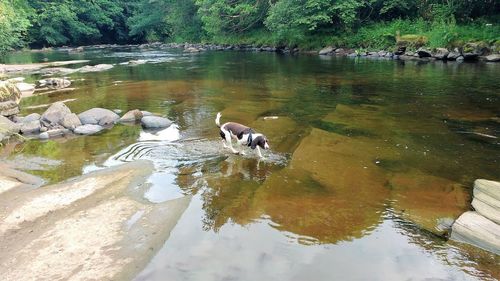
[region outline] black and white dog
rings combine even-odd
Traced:
[[[252,149],[257,149],[259,157],[263,158],[260,148],[265,149],[269,149],[269,145],[267,140],[265,136],[259,133],[254,132],[251,128],[238,123],[232,122],[228,122],[220,125],[221,112],[218,112],[215,121],[216,125],[220,128],[220,135],[222,138],[224,147],[231,149],[232,153],[245,155],[243,151],[239,152],[233,148],[232,143],[232,138],[236,139],[238,144],[242,146],[248,146]]]

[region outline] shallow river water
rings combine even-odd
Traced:
[[[190,204],[168,238],[135,280],[428,280],[494,280],[500,277],[500,256],[444,239],[440,228],[443,221],[456,218],[469,208],[473,182],[477,177],[500,181],[500,64],[478,63],[411,62],[236,52],[211,52],[187,55],[175,50],[117,49],[82,52],[18,53],[6,58],[7,62],[15,63],[78,59],[89,59],[91,64],[109,63],[116,64],[110,71],[68,75],[77,89],[70,93],[32,97],[22,100],[23,114],[46,110],[28,107],[64,100],[74,113],[94,107],[127,110],[138,108],[167,116],[177,124],[162,138],[143,130],[137,125],[118,125],[100,135],[27,142],[1,152],[6,161],[29,164],[23,168],[53,184],[95,170],[136,159],[148,159],[154,161],[156,170],[149,180],[150,188],[145,197],[152,202],[161,202],[193,194]],[[223,149],[214,119],[220,110],[223,122],[232,121],[243,123],[266,135],[272,148],[261,161],[249,150],[246,156],[236,156]],[[148,62],[138,65],[119,65],[138,58]],[[28,81],[40,80],[40,75],[30,75]]]

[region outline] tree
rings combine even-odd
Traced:
[[[8,0],[0,2],[0,53],[2,53],[17,48],[22,47],[26,44],[25,40],[30,23],[27,17],[30,12],[31,12],[29,8],[23,0]]]

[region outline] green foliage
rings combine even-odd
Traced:
[[[28,43],[34,46],[82,45],[100,43],[129,43],[150,41],[199,42],[215,42],[219,43],[299,46],[303,48],[317,48],[331,44],[347,47],[366,48],[394,48],[397,42],[407,42],[409,47],[417,47],[424,44],[429,47],[441,47],[462,44],[468,41],[483,41],[492,44],[499,41],[500,2],[495,0],[473,1],[451,0],[322,0],[127,0],[0,0],[0,52],[24,46]],[[398,31],[402,37],[395,38]]]
[[[22,47],[26,44],[25,40],[28,28],[31,26],[27,16],[30,11],[23,1],[9,0],[0,2],[0,53],[2,53],[17,48]]]
[[[196,5],[199,7],[198,12],[201,16],[201,20],[204,28],[210,35],[238,33],[248,31],[253,28],[257,28],[261,26],[265,18],[269,5],[269,1],[259,0],[196,0]]]

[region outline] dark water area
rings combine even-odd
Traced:
[[[155,203],[193,194],[193,199],[162,248],[135,279],[140,280],[423,280],[427,278],[442,280],[494,280],[500,278],[500,256],[444,239],[439,225],[443,220],[456,218],[470,207],[473,181],[478,178],[500,181],[500,64],[392,61],[310,56],[286,56],[265,53],[221,52],[185,54],[175,50],[144,50],[123,48],[82,52],[18,53],[3,59],[9,63],[86,59],[92,64],[105,63],[116,64],[111,70],[97,73],[77,73],[68,75],[77,91],[61,94],[37,96],[22,100],[23,115],[46,110],[28,107],[65,100],[72,111],[78,113],[93,107],[126,110],[138,108],[169,117],[178,125],[179,137],[168,141],[151,139],[139,126],[118,125],[100,135],[57,139],[42,142],[33,140],[2,151],[6,161],[17,162],[33,159],[47,159],[26,169],[53,184],[103,167],[138,159],[151,159],[157,170],[149,179],[151,187],[145,198]],[[223,122],[232,121],[245,124],[268,136],[271,147],[260,161],[250,150],[246,156],[233,155],[223,149],[214,119],[220,110]],[[141,65],[122,65],[131,60],[147,60]],[[40,79],[39,73],[27,77],[28,83]]]

